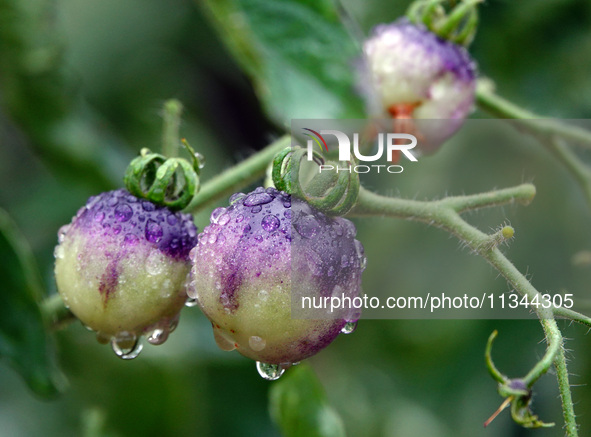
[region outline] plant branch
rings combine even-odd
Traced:
[[[557,135],[565,139],[572,141],[579,146],[591,149],[591,132],[587,130],[536,114],[520,107],[509,101],[497,95],[493,90],[489,81],[485,79],[479,81],[477,85],[476,96],[476,102],[481,109],[499,118],[520,120],[519,125],[527,129],[530,133],[534,133],[545,136]]]
[[[291,144],[291,136],[285,135],[269,145],[264,149],[255,154],[238,164],[228,169],[202,185],[199,193],[194,200],[185,211],[195,214],[218,200],[222,198],[228,197],[237,190],[254,182],[265,174],[266,168],[273,160],[274,155]]]
[[[180,144],[179,131],[183,106],[181,102],[175,99],[170,99],[165,102],[163,110],[163,122],[162,145],[162,154],[167,158],[173,158],[178,156],[178,148]]]
[[[357,203],[350,215],[364,216],[371,215],[385,216],[423,222],[442,228],[451,233],[490,263],[508,282],[515,290],[531,302],[535,297],[542,299],[541,295],[527,279],[502,253],[495,245],[489,245],[491,236],[485,234],[462,219],[460,213],[483,207],[499,205],[515,202],[528,203],[535,196],[535,188],[529,183],[517,187],[470,196],[452,197],[432,202],[400,199],[386,197],[361,189]],[[573,437],[577,436],[577,431],[565,362],[561,358],[563,354],[563,340],[562,335],[554,319],[555,308],[545,309],[541,305],[533,308],[540,320],[546,336],[547,348],[543,357],[528,373],[523,380],[529,388],[554,364],[561,369],[563,381],[559,381],[559,387],[563,404],[563,410],[568,436]],[[564,312],[560,314],[566,316]]]
[[[59,294],[53,294],[41,302],[41,311],[50,328],[56,330],[76,320],[74,315],[69,309],[65,307],[63,300]]]
[[[545,119],[514,104],[495,94],[492,90],[490,85],[485,81],[480,81],[477,88],[476,99],[480,108],[495,116],[517,120],[518,127],[525,130],[545,146],[564,167],[569,171],[580,186],[585,196],[587,202],[591,207],[591,168],[580,159],[563,141],[568,140],[582,147],[591,148],[591,132],[572,125],[568,125],[557,120]]]

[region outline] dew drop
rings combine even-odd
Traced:
[[[154,211],[155,209],[155,205],[151,202],[147,201],[143,201],[141,202],[142,208],[146,211]]]
[[[229,203],[232,204],[233,204],[243,199],[243,198],[247,196],[243,193],[239,192],[232,195],[229,199]]]
[[[185,302],[185,306],[188,307],[194,307],[198,305],[198,300],[195,298],[189,297]]]
[[[101,344],[108,344],[111,340],[111,336],[104,333],[100,331],[99,330],[96,334],[97,341]],[[87,328],[88,329],[90,327],[85,326],[85,328]],[[90,330],[92,330],[91,327]]]
[[[273,196],[265,192],[261,193],[256,193],[256,192],[249,195],[243,202],[244,206],[249,207],[257,206],[262,205],[269,203],[273,200]]]
[[[270,381],[279,379],[283,374],[285,370],[280,366],[282,365],[263,363],[257,360],[256,365],[257,370],[261,377],[265,379]]]
[[[319,224],[317,220],[311,215],[307,215],[302,217],[295,223],[293,225],[296,230],[302,237],[307,238],[313,238],[317,233],[319,228]]]
[[[219,208],[214,209],[211,214],[210,217],[210,222],[213,223],[218,223],[218,219],[226,212],[226,209],[222,207],[217,207]]]
[[[262,218],[261,225],[263,229],[269,232],[272,232],[279,228],[280,224],[280,220],[274,215],[270,214]]]
[[[250,336],[249,339],[249,345],[251,349],[258,352],[258,351],[262,351],[266,346],[266,341],[260,337],[258,336]]]
[[[163,230],[161,226],[154,220],[151,219],[147,221],[145,229],[145,236],[148,241],[156,243],[160,241],[163,235]]]
[[[174,214],[170,214],[167,218],[167,223],[172,226],[174,226],[178,223],[178,219]]]
[[[179,322],[179,316],[178,316],[169,321],[169,326],[168,330],[169,334],[173,332],[177,327]]]
[[[230,220],[231,219],[230,215],[226,213],[219,217],[218,222],[219,225],[222,226],[226,225]]]
[[[205,167],[206,159],[203,155],[197,152],[195,152],[194,155],[195,157],[198,161],[199,162],[198,167],[199,169],[203,169]]]
[[[283,202],[283,206],[286,208],[290,208],[291,206],[291,200],[287,200]]]
[[[257,205],[253,207],[252,206],[251,211],[254,215],[255,214],[261,211],[262,210],[262,206],[261,205]]]
[[[100,223],[102,222],[105,216],[105,213],[101,211],[100,211],[95,214],[94,219],[95,222]]]
[[[111,345],[113,350],[118,357],[125,360],[135,359],[140,353],[143,348],[143,345],[138,337],[134,334],[126,332],[122,332],[115,337],[111,339]]]
[[[126,222],[127,221],[131,218],[133,214],[133,210],[132,209],[129,205],[125,204],[119,204],[115,209],[115,217],[118,221],[122,222]]]
[[[118,202],[118,198],[116,197],[112,197],[107,201],[107,205],[111,207],[116,205]],[[93,204],[94,206],[94,202],[91,206],[88,207],[92,207]]]
[[[353,333],[356,329],[357,325],[357,322],[347,322],[343,327],[341,330],[341,333],[345,334],[349,334]]]
[[[286,219],[291,219],[292,217],[292,213],[291,209],[288,209],[284,211],[284,217],[288,218]]]
[[[243,221],[244,220],[244,216],[241,214],[239,214],[236,218],[236,223],[239,223]]]
[[[366,269],[367,265],[367,257],[363,256],[360,261],[360,267],[362,272]]]
[[[152,331],[147,338],[147,340],[150,344],[155,345],[160,345],[164,343],[168,338],[169,334],[169,331],[164,329],[158,328]]]

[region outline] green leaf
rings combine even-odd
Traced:
[[[35,260],[26,241],[10,217],[4,210],[0,209],[0,276],[2,283],[0,294],[0,357],[8,360],[13,367],[22,375],[32,390],[41,396],[48,397],[57,394],[60,375],[55,365],[51,342],[47,333],[39,305],[42,295],[41,281]]]
[[[343,25],[334,3],[327,0],[206,0],[205,4],[213,16],[225,43],[244,69],[251,77],[259,95],[271,117],[282,123],[289,123],[292,118],[360,118],[364,116],[363,102],[355,91],[355,65],[360,55],[358,44]]]
[[[342,421],[334,409],[328,404],[324,390],[314,371],[308,365],[302,364],[288,370],[280,381],[274,383],[270,391],[270,411],[272,419],[277,423],[285,437],[341,437],[346,435]]]

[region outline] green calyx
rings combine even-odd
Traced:
[[[478,4],[483,2],[483,0],[417,0],[410,5],[406,15],[409,20],[415,24],[422,24],[427,27],[430,31],[442,38],[463,46],[468,46],[472,41],[476,33],[478,24]],[[451,11],[446,12],[445,6],[446,2],[449,6]]]
[[[124,178],[125,185],[129,192],[137,197],[146,199],[156,204],[165,206],[172,210],[180,210],[187,207],[200,188],[199,175],[203,160],[201,156],[193,151],[185,140],[182,144],[188,149],[194,159],[192,164],[182,158],[167,158],[160,154],[153,153],[147,149],[142,149],[140,155],[131,162],[126,171]]]
[[[488,340],[485,352],[485,360],[490,374],[498,383],[498,393],[506,399],[495,412],[484,424],[485,427],[489,425],[496,416],[508,406],[511,406],[511,415],[514,422],[526,428],[531,428],[552,427],[555,423],[546,423],[540,420],[531,410],[532,392],[531,388],[536,381],[537,377],[532,378],[529,374],[525,378],[510,379],[501,373],[493,363],[491,354],[492,350],[492,345],[498,333],[495,329]]]
[[[200,188],[199,174],[205,163],[204,157],[198,153],[197,154],[185,139],[179,140],[179,128],[181,121],[182,103],[175,99],[165,101],[163,108],[163,119],[162,154],[153,153],[147,148],[142,149],[139,156],[132,161],[125,172],[124,183],[128,191],[136,197],[146,199],[156,204],[165,206],[174,211],[183,209],[188,206]],[[176,157],[179,143],[187,150],[192,159],[192,164],[182,158]]]
[[[329,215],[336,216],[345,215],[356,203],[360,187],[359,176],[356,172],[336,171],[339,164],[331,161],[325,163],[324,158],[317,152],[312,152],[312,160],[316,165],[311,168],[302,166],[308,151],[299,147],[289,147],[278,153],[275,157],[272,164],[272,179],[275,187],[305,201],[315,208]]]

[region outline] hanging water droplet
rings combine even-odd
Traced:
[[[257,370],[261,377],[265,379],[270,381],[279,379],[283,374],[285,370],[280,365],[276,364],[263,363],[257,360],[256,365]]]
[[[147,338],[148,342],[153,345],[160,345],[164,343],[167,339],[169,334],[169,331],[164,329],[158,328],[152,331]]]
[[[168,330],[169,334],[173,332],[177,327],[179,322],[179,316],[178,316],[169,321],[169,326]]]
[[[266,346],[266,341],[262,338],[258,336],[252,336],[250,337],[249,338],[249,345],[251,349],[258,352],[258,351],[262,351]]]
[[[357,322],[347,322],[343,327],[341,330],[341,333],[345,334],[349,334],[353,333],[356,329],[357,325]]]
[[[125,360],[135,359],[140,353],[143,348],[143,345],[140,340],[136,335],[127,332],[123,332],[118,334],[117,336],[111,339],[111,345],[113,350],[118,357]]]
[[[96,334],[97,341],[101,344],[105,344],[109,343],[110,340],[111,342],[111,336],[103,333],[103,332],[98,331]],[[85,328],[86,328],[88,329],[89,328],[85,326]],[[90,330],[92,330],[91,327]]]
[[[198,301],[196,298],[190,297],[185,301],[185,306],[188,307],[194,307],[198,305]]]

